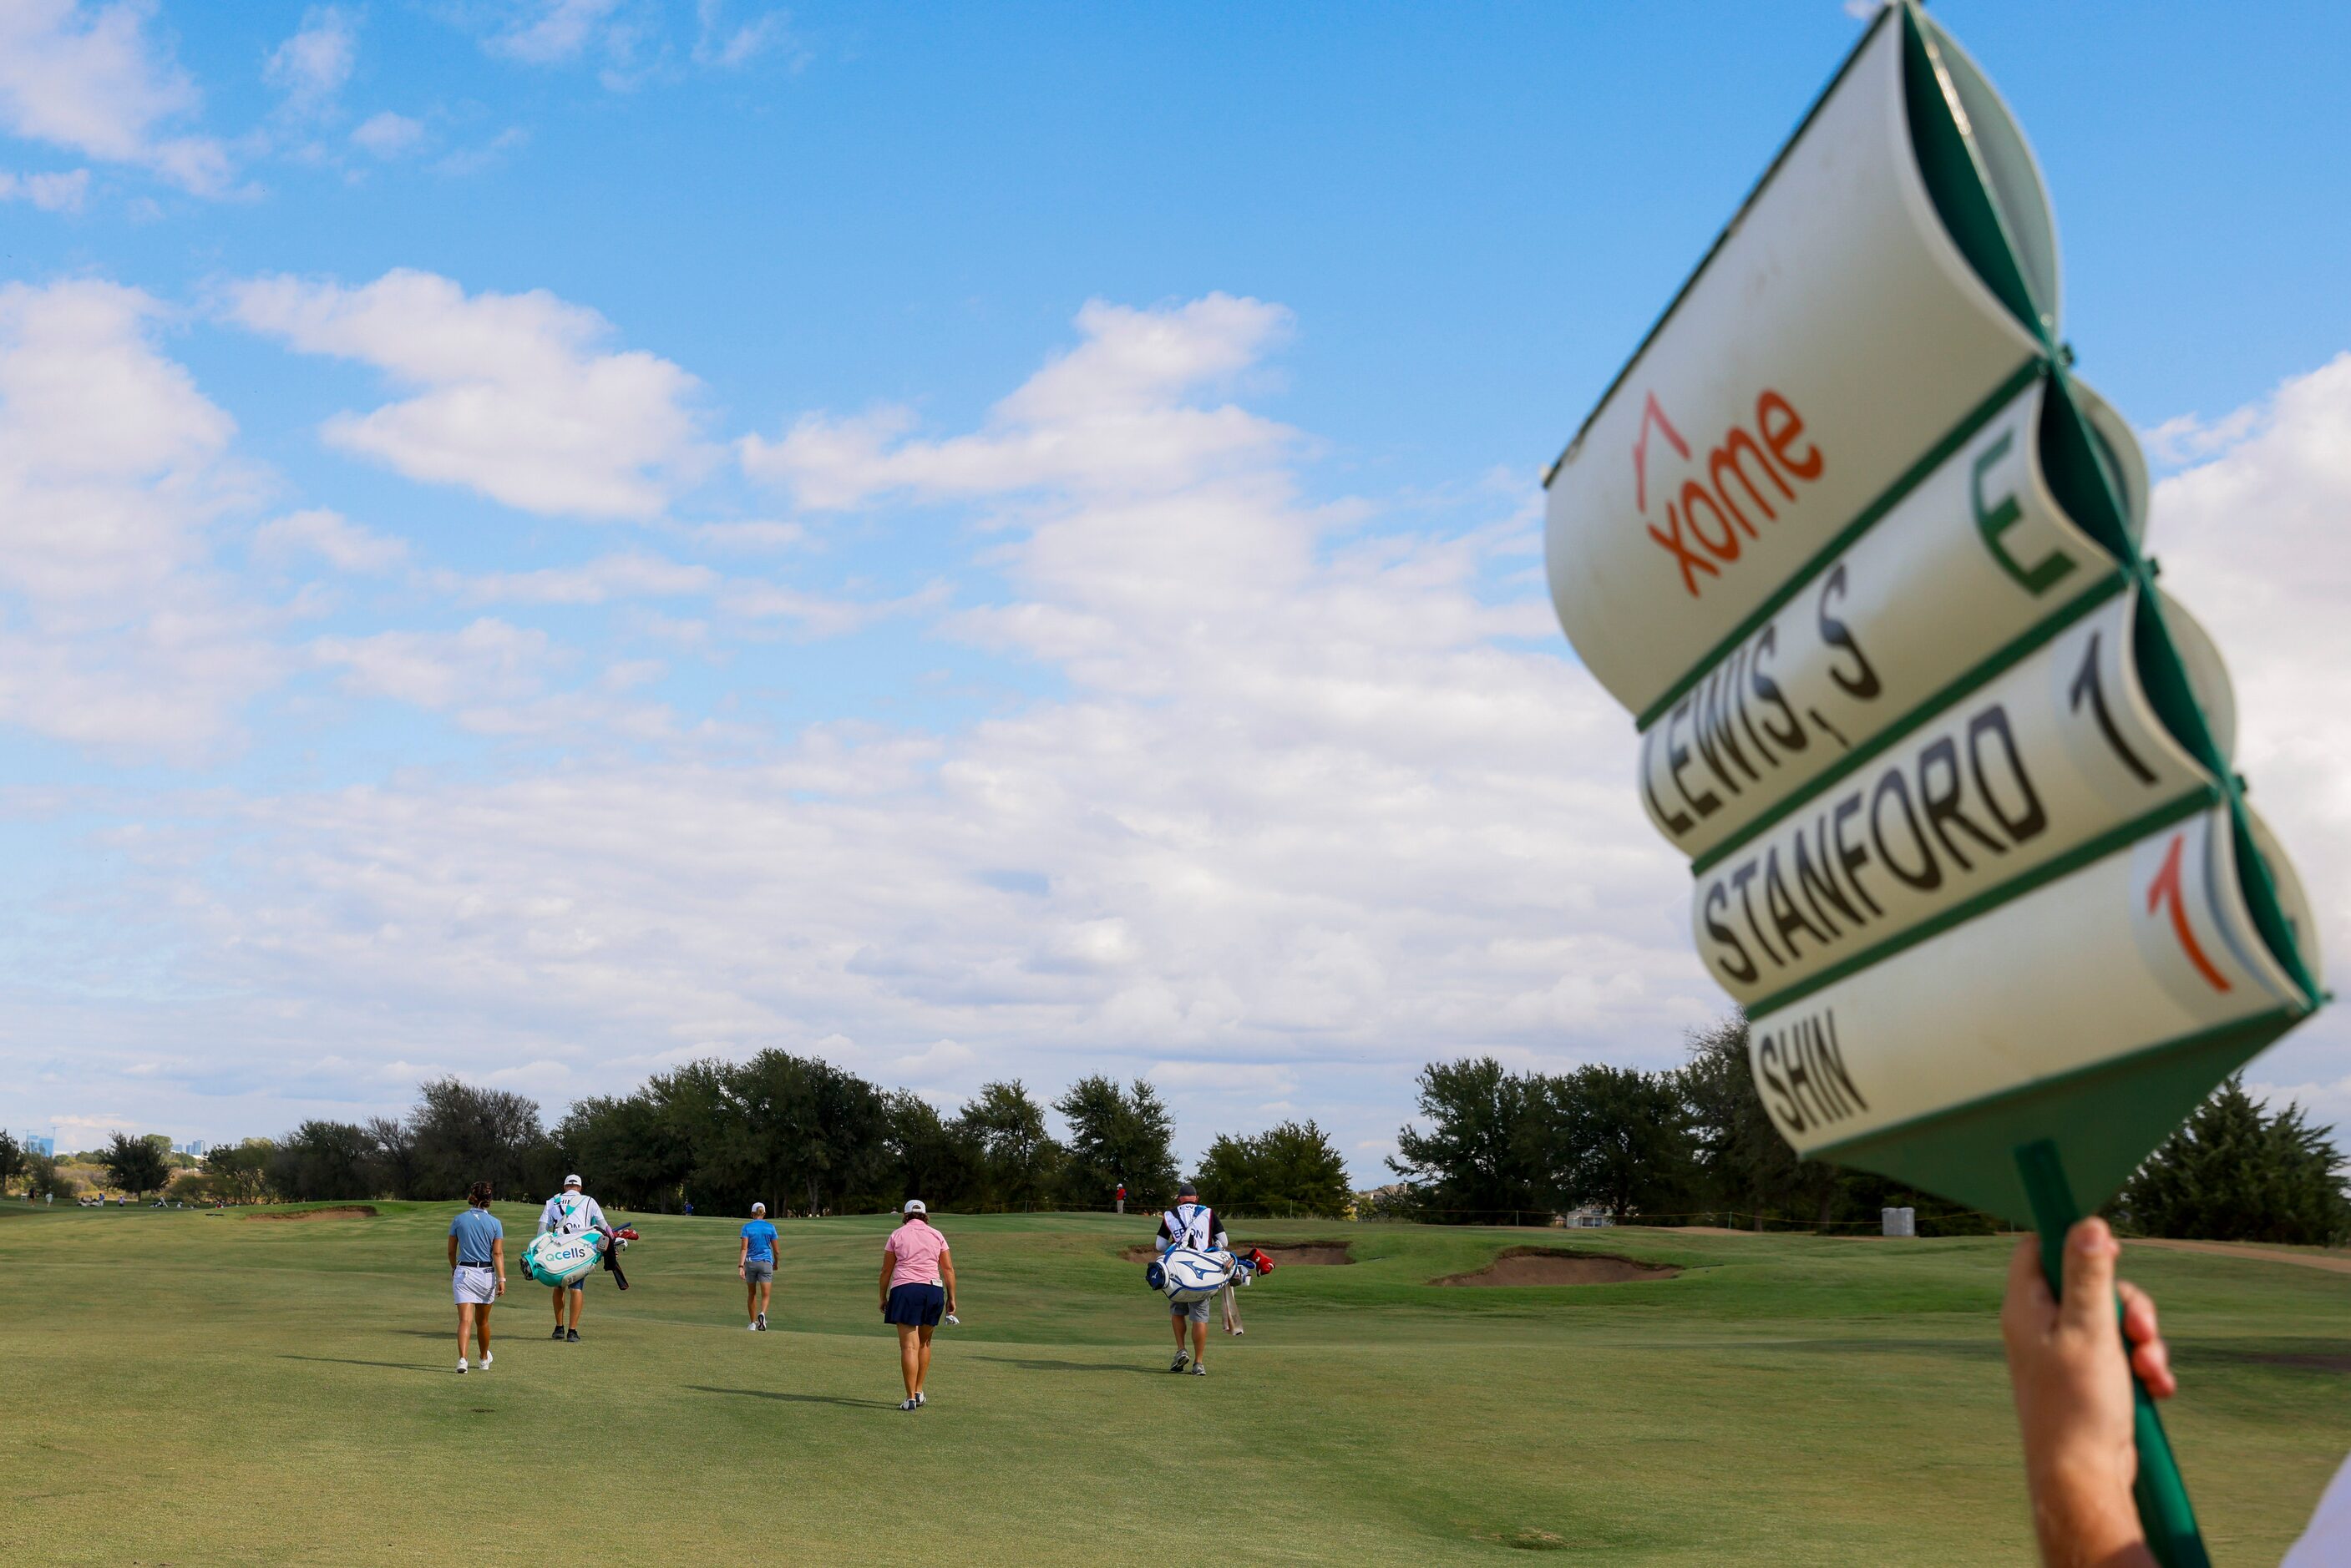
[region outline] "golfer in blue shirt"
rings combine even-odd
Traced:
[[[488,1211],[492,1189],[487,1182],[475,1182],[470,1187],[467,1208],[454,1218],[448,1232],[447,1257],[453,1271],[453,1292],[458,1313],[459,1345],[458,1372],[466,1374],[468,1341],[477,1337],[482,1368],[487,1370],[492,1364],[490,1315],[492,1306],[507,1287],[501,1222]]]
[[[737,1274],[747,1284],[747,1306],[750,1331],[764,1332],[768,1328],[768,1314],[776,1264],[778,1231],[767,1219],[765,1203],[754,1202],[752,1220],[741,1228]]]

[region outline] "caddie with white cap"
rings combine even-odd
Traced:
[[[538,1229],[540,1232],[570,1235],[610,1227],[597,1201],[584,1193],[580,1176],[575,1174],[566,1176],[561,1191],[544,1205]],[[584,1274],[567,1287],[559,1285],[552,1289],[555,1324],[551,1338],[580,1343],[579,1323],[584,1296]]]
[[[1162,1254],[1176,1248],[1225,1251],[1229,1245],[1221,1217],[1198,1199],[1197,1188],[1188,1179],[1179,1185],[1177,1206],[1163,1214],[1156,1243]],[[1189,1369],[1195,1376],[1206,1376],[1205,1358],[1209,1298],[1204,1297],[1197,1301],[1173,1305],[1170,1315],[1176,1352],[1168,1371],[1180,1374]],[[1185,1346],[1188,1326],[1191,1348]]]

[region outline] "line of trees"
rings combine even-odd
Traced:
[[[1658,1073],[1595,1064],[1558,1075],[1512,1073],[1492,1057],[1430,1064],[1417,1079],[1420,1126],[1401,1128],[1390,1167],[1404,1180],[1384,1206],[1391,1212],[1458,1223],[1507,1222],[1513,1216],[1590,1208],[1622,1221],[1644,1217],[1675,1222],[1724,1214],[1825,1224],[1876,1214],[1884,1205],[1908,1204],[1938,1231],[1989,1229],[1990,1222],[1880,1179],[1797,1158],[1771,1121],[1751,1082],[1745,1019],[1736,1015],[1693,1035],[1686,1063]]]
[[[703,1060],[655,1076],[631,1096],[582,1098],[551,1128],[527,1097],[446,1078],[425,1084],[409,1116],[352,1123],[311,1119],[279,1138],[217,1147],[204,1157],[202,1192],[230,1201],[461,1198],[470,1181],[486,1179],[507,1199],[549,1193],[573,1169],[604,1202],[640,1210],[740,1212],[763,1200],[775,1214],[876,1211],[914,1197],[958,1211],[1107,1208],[1121,1183],[1137,1207],[1171,1201],[1178,1180],[1172,1115],[1151,1083],[1088,1075],[1050,1104],[1068,1129],[1056,1137],[1044,1106],[1018,1079],[987,1084],[950,1116],[910,1090],[888,1091],[824,1061],[768,1050],[740,1063]],[[1341,1215],[1350,1202],[1343,1159],[1311,1120],[1215,1140],[1199,1177],[1221,1207],[1238,1212]]]
[[[1428,1065],[1417,1080],[1421,1127],[1401,1128],[1390,1167],[1404,1181],[1384,1195],[1383,1211],[1449,1223],[1506,1222],[1519,1215],[1592,1207],[1617,1219],[1687,1222],[1733,1213],[1748,1223],[1875,1224],[1885,1207],[1914,1207],[1921,1234],[1981,1233],[1996,1221],[1878,1176],[1798,1158],[1770,1119],[1749,1071],[1747,1022],[1737,1014],[1693,1035],[1684,1064],[1658,1073],[1593,1064],[1562,1075],[1512,1074],[1491,1057]],[[2231,1078],[2149,1158],[2108,1210],[2125,1228],[2144,1234],[2324,1244],[2351,1241],[2351,1202],[2344,1193],[2345,1160],[2295,1105],[2266,1113]]]
[[[1056,1137],[1044,1106],[1018,1079],[987,1084],[950,1116],[908,1090],[887,1091],[824,1061],[768,1050],[740,1063],[703,1060],[655,1076],[632,1095],[581,1099],[550,1129],[528,1097],[446,1078],[424,1084],[410,1115],[356,1123],[308,1120],[281,1138],[214,1147],[198,1175],[172,1170],[160,1139],[117,1134],[99,1157],[114,1189],[239,1201],[393,1198],[455,1199],[477,1179],[511,1199],[552,1191],[567,1170],[580,1170],[607,1202],[636,1210],[744,1212],[756,1199],[778,1214],[881,1210],[915,1195],[949,1210],[1101,1209],[1122,1182],[1138,1208],[1171,1201],[1177,1180],[1172,1115],[1150,1082],[1088,1075],[1050,1104],[1068,1130]],[[1491,1057],[1428,1064],[1416,1082],[1420,1125],[1401,1128],[1390,1167],[1403,1180],[1364,1201],[1350,1195],[1344,1160],[1311,1119],[1213,1140],[1196,1175],[1210,1200],[1234,1214],[1372,1215],[1489,1224],[1591,1207],[1621,1220],[1865,1224],[1889,1205],[1915,1208],[1921,1234],[1988,1232],[1997,1221],[1880,1177],[1797,1158],[1769,1117],[1749,1072],[1747,1022],[1736,1015],[1692,1036],[1685,1063],[1659,1073],[1593,1064],[1560,1075],[1510,1073]],[[2306,1244],[2351,1242],[2345,1158],[2295,1105],[2267,1112],[2231,1077],[2144,1165],[2107,1210],[2123,1227],[2143,1234]],[[0,1187],[24,1175],[30,1191],[66,1190],[55,1166],[0,1133]]]
[[[141,1197],[165,1189],[176,1172],[167,1137],[159,1134],[136,1137],[117,1132],[95,1159],[108,1173],[108,1181],[119,1190]],[[0,1131],[0,1193],[22,1179],[26,1196],[35,1199],[53,1196],[76,1197],[79,1185],[59,1168],[65,1162],[55,1157],[35,1153],[5,1131]]]

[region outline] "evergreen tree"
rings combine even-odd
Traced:
[[[680,1210],[692,1168],[687,1144],[650,1091],[622,1097],[594,1097],[576,1102],[552,1134],[568,1170],[594,1171],[600,1198],[622,1208],[668,1213]]]
[[[1052,1106],[1070,1125],[1071,1133],[1063,1171],[1063,1202],[1081,1210],[1106,1206],[1123,1182],[1132,1201],[1147,1207],[1171,1199],[1178,1178],[1172,1148],[1174,1127],[1172,1115],[1148,1081],[1138,1078],[1125,1090],[1105,1074],[1078,1080]]]
[[[294,1202],[374,1197],[373,1142],[361,1126],[323,1120],[307,1121],[277,1143],[270,1156],[266,1178],[269,1187],[281,1198]]]
[[[2343,1189],[2344,1159],[2323,1132],[2309,1126],[2298,1104],[2269,1115],[2247,1095],[2238,1075],[2225,1081],[2147,1161],[2117,1197],[2115,1207],[2127,1222],[2149,1235],[2294,1244],[2339,1244],[2351,1238],[2351,1203]]]
[[[269,1139],[247,1138],[235,1145],[217,1145],[208,1150],[202,1162],[206,1172],[216,1179],[223,1195],[241,1203],[257,1202],[266,1191],[269,1168],[277,1147]]]
[[[469,1085],[452,1075],[421,1085],[418,1103],[405,1125],[408,1139],[398,1158],[412,1169],[416,1197],[444,1199],[462,1199],[474,1180],[488,1180],[498,1192],[517,1199],[551,1188],[563,1173],[554,1170],[555,1153],[543,1130],[538,1104],[518,1094]]]
[[[26,1189],[28,1196],[37,1199],[70,1199],[77,1196],[78,1188],[75,1179],[59,1169],[59,1162],[52,1157],[28,1153],[25,1162]]]
[[[1410,1184],[1426,1218],[1450,1223],[1508,1222],[1514,1212],[1543,1210],[1552,1201],[1545,1137],[1531,1135],[1530,1120],[1540,1120],[1546,1108],[1537,1083],[1507,1072],[1494,1057],[1485,1057],[1426,1066],[1418,1079],[1417,1112],[1430,1125],[1426,1132],[1407,1125],[1397,1133],[1398,1153],[1386,1163]]]
[[[979,1144],[959,1123],[944,1119],[930,1103],[911,1090],[898,1090],[885,1097],[885,1151],[897,1183],[895,1202],[920,1197],[935,1210],[975,1207],[984,1200],[985,1181]]]
[[[1637,1213],[1673,1213],[1687,1199],[1690,1169],[1688,1113],[1676,1075],[1590,1064],[1570,1074],[1544,1080],[1541,1090],[1551,1107],[1542,1123],[1555,1129],[1552,1161],[1558,1197],[1566,1203],[1602,1207],[1620,1224]]]
[[[1836,1216],[1845,1179],[1834,1165],[1800,1159],[1769,1116],[1755,1085],[1749,1058],[1749,1023],[1743,1013],[1735,1013],[1688,1037],[1689,1058],[1679,1073],[1679,1088],[1690,1117],[1692,1159],[1698,1183],[1693,1201],[1702,1208],[1719,1207],[1758,1215],[1791,1210],[1824,1223]]]
[[[1316,1123],[1287,1121],[1254,1137],[1219,1136],[1210,1146],[1197,1176],[1205,1197],[1219,1212],[1278,1217],[1292,1215],[1335,1217],[1345,1214],[1351,1199],[1344,1159]]]
[[[6,1185],[26,1168],[26,1152],[16,1140],[5,1131],[0,1131],[0,1192],[5,1192]]]
[[[991,1207],[1008,1210],[1033,1210],[1047,1207],[1057,1189],[1063,1150],[1049,1134],[1043,1107],[1035,1101],[1019,1080],[986,1084],[957,1115],[956,1127],[977,1147],[984,1183],[985,1201]]]
[[[117,1131],[99,1158],[113,1186],[138,1198],[163,1188],[169,1180],[170,1168],[163,1149],[147,1137],[134,1137]]]
[[[373,1146],[373,1153],[383,1191],[392,1198],[406,1199],[430,1196],[421,1189],[421,1169],[416,1136],[412,1124],[397,1117],[371,1117],[363,1127]]]

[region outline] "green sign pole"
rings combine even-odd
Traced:
[[[2210,1568],[2210,1560],[2196,1522],[2193,1510],[2151,1394],[2133,1372],[2135,1440],[2138,1457],[2134,1498],[2149,1548],[2163,1568]],[[2062,1294],[2064,1245],[2066,1234],[2081,1217],[2054,1144],[2045,1138],[2018,1147],[2014,1155],[2038,1226],[2044,1273],[2053,1296]]]

